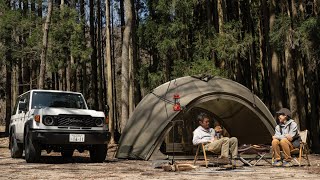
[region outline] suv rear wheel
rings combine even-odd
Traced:
[[[41,150],[40,147],[38,143],[33,141],[32,139],[32,135],[28,127],[27,127],[25,131],[25,158],[27,163],[31,163],[38,162],[40,158],[41,154]]]
[[[9,144],[10,143],[9,145],[12,159],[13,158],[21,158],[23,153],[23,148],[22,144],[20,144],[18,143],[14,132],[13,133],[12,132],[10,136],[10,140]]]
[[[103,145],[93,145],[91,149],[90,150],[90,159],[94,162],[99,162],[99,163],[103,162],[106,158],[107,153],[107,149],[106,145],[102,144]]]

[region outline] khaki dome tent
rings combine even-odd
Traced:
[[[152,155],[158,154],[159,150],[168,134],[172,128],[173,122],[183,121],[183,125],[190,124],[194,124],[193,127],[197,127],[198,123],[189,113],[195,109],[207,112],[215,119],[219,121],[231,136],[236,136],[241,144],[270,144],[276,122],[274,118],[268,109],[260,99],[244,86],[236,82],[223,78],[217,77],[211,78],[209,77],[199,78],[188,76],[176,79],[161,85],[143,98],[130,117],[120,139],[119,147],[116,156],[118,158],[140,159],[149,160]],[[179,103],[184,107],[184,111],[173,111],[173,95],[178,92],[181,98]],[[179,129],[190,137],[183,141],[191,144],[193,128]]]

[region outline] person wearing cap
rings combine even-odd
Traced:
[[[275,166],[283,166],[288,167],[292,166],[291,161],[292,157],[290,151],[297,147],[299,147],[300,143],[297,123],[292,120],[291,118],[291,114],[290,110],[286,108],[283,108],[276,112],[276,113],[279,123],[275,128],[275,133],[273,137],[272,135],[272,143],[273,157],[275,160],[273,164]],[[284,154],[284,159],[282,163],[281,159],[280,150],[282,150]]]
[[[236,165],[235,159],[236,159],[238,151],[238,139],[235,137],[221,137],[217,136],[217,133],[220,133],[221,127],[217,127],[216,130],[212,128],[210,128],[210,123],[209,116],[205,113],[200,113],[197,117],[197,119],[199,123],[199,127],[194,130],[193,135],[193,144],[196,145],[203,143],[205,144],[205,149],[214,153],[220,153],[220,163],[225,164],[230,164],[229,156],[229,152],[231,152],[232,159],[234,159],[234,161],[230,163],[234,166]]]

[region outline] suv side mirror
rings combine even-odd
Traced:
[[[26,102],[19,102],[19,111],[27,111],[27,106]]]
[[[109,111],[109,106],[107,105],[106,104],[104,110],[106,117],[108,115]]]

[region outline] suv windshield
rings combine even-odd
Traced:
[[[84,101],[81,95],[79,94],[66,93],[56,92],[33,92],[32,99],[32,103],[31,108],[33,109],[37,109],[47,107],[58,107],[71,108],[82,109],[86,109]]]

